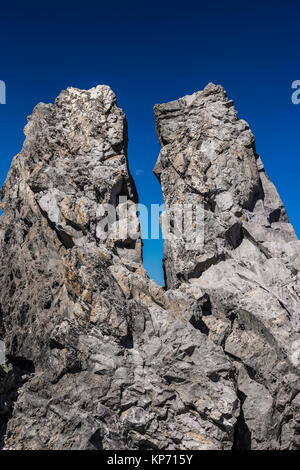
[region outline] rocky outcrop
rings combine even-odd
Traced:
[[[0,373],[0,404],[1,446],[7,449],[299,449],[299,291],[300,247],[275,188],[269,180],[255,151],[254,139],[246,123],[240,120],[222,88],[210,84],[201,92],[155,108],[158,135],[162,148],[155,171],[161,182],[166,205],[190,203],[204,208],[204,243],[188,251],[184,237],[171,237],[165,244],[166,290],[150,280],[142,265],[142,243],[136,210],[137,194],[128,168],[126,119],[109,87],[102,86],[86,91],[70,88],[60,94],[54,105],[39,104],[28,121],[23,149],[15,158],[1,193],[0,244],[0,334],[5,343],[8,363]],[[106,217],[102,209],[107,202],[115,208],[117,217]]]
[[[170,103],[155,106],[157,132],[162,149],[154,171],[161,182],[166,207],[178,204],[202,205],[204,213],[203,222],[203,240],[198,249],[189,250],[185,239],[176,237],[165,242],[165,270],[167,287],[199,296],[201,291],[207,298],[207,307],[200,316],[207,335],[217,344],[221,345],[227,357],[231,359],[237,370],[237,393],[241,401],[242,410],[237,429],[243,428],[248,437],[237,437],[237,445],[259,448],[297,447],[299,426],[299,384],[298,379],[300,351],[299,333],[300,307],[299,288],[300,246],[278,193],[266,174],[263,164],[255,149],[255,141],[247,123],[238,119],[237,113],[222,87],[209,84],[204,90]]]

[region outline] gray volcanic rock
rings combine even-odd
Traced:
[[[187,251],[184,238],[167,240],[165,254],[167,291],[150,280],[142,265],[142,243],[136,210],[137,194],[128,168],[126,119],[109,87],[99,86],[87,91],[70,88],[60,94],[54,105],[38,104],[25,129],[26,139],[21,153],[15,157],[1,193],[0,244],[0,340],[5,342],[8,363],[0,366],[0,446],[7,449],[299,449],[299,281],[298,276],[300,248],[279,196],[267,177],[255,152],[254,139],[246,123],[238,120],[232,104],[221,87],[208,85],[204,91],[155,108],[159,139],[163,147],[155,170],[160,179],[166,204],[189,203],[204,206],[204,244]],[[103,206],[106,202],[116,207],[117,219],[104,217]]]
[[[165,243],[165,260],[166,280],[168,288],[177,287],[181,281],[199,277],[208,267],[233,256],[233,250],[239,247],[244,239],[248,239],[251,244],[258,247],[265,260],[274,257],[284,249],[288,258],[291,250],[294,255],[299,255],[299,244],[293,229],[290,224],[281,200],[275,188],[266,175],[262,162],[256,153],[254,137],[245,121],[239,120],[232,101],[227,99],[226,93],[222,87],[209,84],[204,90],[170,103],[155,106],[157,133],[162,149],[154,171],[161,183],[166,206],[170,207],[175,203],[204,205],[204,244],[197,250],[186,250],[185,239],[179,239],[172,243]]]
[[[161,182],[166,207],[178,204],[202,205],[204,213],[204,242],[193,250],[187,249],[185,237],[166,239],[164,263],[167,287],[198,296],[200,291],[207,295],[207,308],[199,317],[204,323],[208,337],[223,347],[225,353],[234,362],[238,372],[237,386],[242,405],[244,428],[248,428],[248,445],[254,448],[286,448],[299,446],[299,371],[300,349],[299,333],[300,321],[300,246],[275,187],[270,181],[256,152],[254,138],[246,122],[238,119],[237,113],[222,87],[209,84],[204,90],[170,103],[155,106],[157,132],[162,149],[154,171]]]

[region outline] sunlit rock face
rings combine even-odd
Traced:
[[[204,90],[169,103],[155,106],[157,134],[162,148],[154,171],[161,183],[166,206],[190,204],[203,206],[203,242],[198,249],[188,250],[185,237],[166,240],[164,265],[167,287],[199,295],[199,290],[207,295],[207,309],[201,313],[208,337],[221,347],[237,368],[237,392],[242,404],[244,424],[239,421],[237,430],[242,426],[249,437],[237,437],[237,445],[248,445],[254,448],[296,447],[297,421],[295,411],[299,404],[298,379],[300,352],[299,332],[300,320],[300,285],[299,280],[300,258],[300,244],[289,221],[281,199],[266,173],[262,161],[256,152],[254,136],[245,121],[239,119],[233,104],[222,87],[209,84]]]
[[[155,106],[157,134],[162,148],[154,171],[161,183],[166,205],[191,203],[204,206],[204,244],[197,250],[186,250],[184,238],[166,244],[165,262],[166,278],[168,287],[177,287],[181,281],[198,277],[211,266],[234,256],[248,260],[252,257],[247,249],[249,242],[259,250],[263,259],[278,258],[280,251],[297,251],[298,243],[295,233],[289,222],[281,200],[274,186],[267,177],[263,164],[256,152],[254,137],[245,120],[239,120],[232,101],[228,99],[223,87],[209,84],[204,90],[170,103]]]
[[[4,342],[7,362],[0,365],[0,447],[8,449],[297,449],[299,427],[299,291],[300,247],[275,188],[269,180],[255,151],[254,138],[247,124],[237,118],[237,114],[222,87],[209,84],[204,90],[174,102],[155,107],[158,136],[162,148],[155,171],[160,180],[166,205],[190,203],[202,207],[204,212],[204,241],[192,250],[187,249],[184,237],[171,237],[165,244],[166,290],[150,280],[142,264],[142,243],[136,210],[137,196],[127,159],[127,122],[110,88],[102,85],[87,91],[70,88],[61,93],[54,104],[39,104],[28,119],[24,148],[14,159],[1,193],[0,246],[0,340]],[[103,207],[108,202],[116,211],[117,219],[105,218]]]

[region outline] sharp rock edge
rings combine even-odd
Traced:
[[[54,104],[38,104],[25,127],[26,140],[22,150],[14,159],[1,193],[0,244],[0,340],[5,341],[8,363],[0,367],[0,447],[6,449],[299,449],[299,292],[300,246],[275,188],[270,181],[256,152],[254,138],[246,122],[240,119],[222,87],[209,84],[203,91],[155,107],[157,133],[162,148],[155,168],[166,204],[191,203],[204,205],[204,245],[193,251],[185,250],[185,239],[166,240],[164,265],[167,290],[163,289],[147,276],[142,263],[142,244],[138,219],[132,215],[129,224],[136,236],[134,241],[118,239],[116,227],[122,225],[122,218],[107,227],[112,235],[106,242],[99,237],[103,216],[99,209],[100,203],[109,202],[120,208],[120,196],[127,196],[129,206],[137,202],[136,189],[128,168],[126,119],[109,87],[99,86],[87,91],[70,88],[61,93]]]

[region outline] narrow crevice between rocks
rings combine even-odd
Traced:
[[[251,433],[247,425],[244,417],[243,408],[243,404],[247,396],[241,391],[237,389],[237,395],[240,401],[240,413],[237,420],[234,430],[234,439],[233,443],[232,450],[251,450]]]

